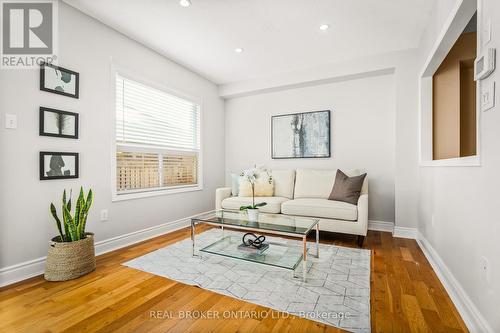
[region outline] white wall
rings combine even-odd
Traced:
[[[319,169],[336,168],[346,169],[361,168],[367,170],[370,184],[370,200],[369,219],[394,222],[395,124],[395,98],[394,75],[389,74],[340,82],[286,90],[230,99],[226,101],[226,183],[229,182],[229,173],[247,168],[255,164],[263,164],[270,168],[278,169],[293,168],[315,168]],[[331,110],[331,149],[332,157],[327,159],[300,159],[272,160],[270,151],[271,133],[271,115],[327,109]]]
[[[419,231],[434,249],[473,304],[476,309],[468,310],[471,314],[477,309],[479,313],[475,318],[479,323],[474,329],[483,332],[486,326],[480,327],[481,316],[487,321],[493,332],[500,332],[500,317],[497,312],[500,307],[500,218],[497,210],[500,200],[500,156],[499,152],[500,134],[500,102],[499,96],[500,71],[498,67],[494,74],[483,82],[497,81],[497,92],[496,107],[486,112],[482,112],[480,117],[481,167],[424,167],[420,169],[419,212]],[[420,60],[422,66],[452,9],[460,1],[440,1],[439,10],[436,10],[422,41]],[[481,26],[491,18],[492,24],[492,40],[487,46],[500,48],[500,2],[496,0],[483,0],[482,17],[477,18]],[[489,259],[490,282],[483,281],[481,274],[481,260],[483,256]]]
[[[59,12],[59,65],[80,72],[80,100],[39,91],[39,72],[34,70],[18,70],[0,71],[0,108],[2,125],[0,129],[0,215],[1,227],[0,234],[1,268],[45,256],[49,239],[58,232],[49,214],[49,202],[59,203],[64,188],[78,190],[80,185],[95,190],[95,202],[89,217],[88,230],[95,232],[97,241],[121,235],[182,218],[213,208],[215,188],[224,183],[224,121],[223,102],[218,96],[217,87],[212,83],[157,54],[65,4],[60,1]],[[200,191],[119,202],[111,202],[111,132],[113,125],[110,120],[113,111],[108,104],[112,93],[109,89],[110,75],[110,56],[120,65],[144,75],[144,78],[185,93],[203,99],[202,143],[204,151],[204,190]],[[40,150],[75,151],[80,153],[80,180],[38,181],[38,154]],[[80,113],[80,138],[76,140],[42,137],[38,135],[38,106],[46,106]],[[18,130],[6,130],[3,125],[4,113],[18,114],[19,126]],[[99,222],[99,210],[109,208],[109,222]]]

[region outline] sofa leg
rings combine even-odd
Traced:
[[[362,236],[358,235],[357,238],[357,243],[358,247],[362,247],[363,245],[363,241],[364,243],[365,236]]]

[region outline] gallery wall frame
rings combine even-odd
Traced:
[[[39,107],[39,135],[42,136],[58,137],[63,138],[78,139],[79,135],[79,114],[77,113],[44,107]]]
[[[62,67],[44,63],[40,64],[40,90],[49,92],[78,99],[79,97],[79,73]]]
[[[277,115],[271,116],[271,155],[272,159],[318,158],[331,158],[331,110],[322,110],[320,111],[315,111]]]
[[[75,178],[79,178],[79,153],[73,152],[57,152],[41,151],[39,154],[39,172],[40,180],[70,179]]]

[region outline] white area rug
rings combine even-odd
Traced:
[[[330,245],[320,244],[320,259],[309,254],[308,261],[312,263],[308,271],[307,281],[303,282],[301,278],[294,278],[290,270],[204,253],[201,258],[192,258],[191,253],[191,239],[186,239],[125,263],[126,266],[161,276],[187,284],[194,285],[221,294],[313,320],[354,332],[370,332],[370,250],[354,249]],[[220,239],[223,234],[217,228],[196,235],[196,248],[200,249]],[[301,242],[296,240],[286,240],[287,243],[301,246]],[[299,264],[295,275],[302,276],[302,264]],[[226,231],[225,236],[243,234],[238,232]],[[310,242],[310,253],[315,254],[315,245]],[[270,241],[274,240],[285,241],[281,238],[267,237]]]

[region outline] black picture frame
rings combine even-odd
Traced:
[[[331,110],[320,110],[318,111],[314,111],[284,114],[279,115],[275,115],[271,117],[271,158],[276,160],[281,159],[306,159],[327,158],[331,158]],[[274,149],[274,119],[281,117],[288,117],[297,115],[308,114],[312,114],[314,113],[327,113],[328,125],[328,154],[320,156],[290,156],[282,157],[284,156],[276,157]]]
[[[79,139],[79,113],[70,112],[51,108],[43,107],[39,107],[39,135],[42,136],[56,137],[74,139]],[[56,113],[60,115],[64,115],[71,116],[75,118],[74,123],[74,130],[73,128],[74,135],[63,134],[62,124],[59,124],[59,133],[57,134],[53,133],[45,132],[45,113],[47,112]]]
[[[46,180],[67,179],[72,179],[79,178],[79,153],[73,152],[57,152],[41,151],[39,154],[39,174],[40,180]],[[61,156],[59,157],[67,156],[74,157],[74,171],[75,171],[74,175],[61,175],[49,176],[46,174],[47,172],[45,169],[45,156]]]
[[[79,99],[79,73],[62,67],[49,64],[43,62],[40,66],[40,90],[69,97]],[[49,67],[75,76],[75,93],[70,93],[46,87],[45,76],[45,67]]]

